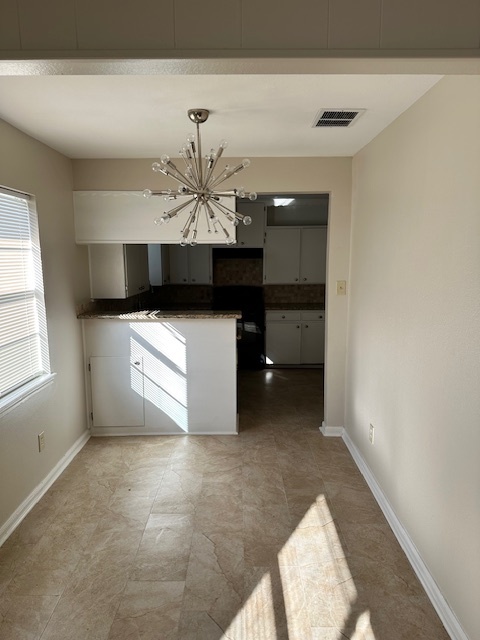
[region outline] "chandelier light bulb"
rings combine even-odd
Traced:
[[[193,134],[189,134],[186,139],[188,143],[192,143],[195,142],[195,135]]]
[[[232,245],[236,243],[236,239],[230,236],[226,239],[226,244],[228,245]]]
[[[182,239],[180,241],[180,246],[184,247],[187,246],[188,243],[187,243],[186,239],[182,237]]]
[[[257,198],[257,194],[256,192],[252,192],[249,194],[249,198],[251,201],[255,201]]]
[[[163,167],[162,166],[159,162],[154,162],[152,165],[152,169],[154,172],[158,172],[162,171]]]
[[[219,148],[222,148],[220,149],[225,150],[228,146],[228,142],[226,140],[222,139],[219,144]]]
[[[170,161],[170,156],[166,154],[163,154],[160,159],[161,163],[165,165],[169,163]]]
[[[248,158],[244,159],[243,158],[242,164],[244,168],[248,168],[250,166],[251,162]]]
[[[154,220],[155,225],[159,225],[163,224],[163,221],[161,217],[156,217]]]
[[[152,191],[149,189],[145,189],[143,192],[143,196],[148,199],[149,197],[150,199],[152,195]]]
[[[249,216],[244,216],[243,220],[243,224],[247,226],[251,224],[252,222],[252,218]]]

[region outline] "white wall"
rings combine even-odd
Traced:
[[[327,257],[327,276],[326,299],[327,312],[326,325],[327,344],[325,372],[325,422],[327,426],[340,426],[344,425],[347,298],[335,296],[335,280],[347,280],[349,266],[351,195],[351,158],[254,158],[251,165],[242,178],[242,183],[250,190],[260,193],[310,193],[329,192],[331,196],[330,203]],[[74,190],[142,190],[147,187],[154,189],[171,186],[171,182],[151,170],[151,160],[73,160]],[[233,164],[238,160],[229,158],[224,161]],[[319,415],[319,427],[322,420]]]
[[[352,239],[347,371],[346,428],[408,532],[439,587],[471,639],[480,638],[480,577],[480,119],[480,77],[449,77],[442,80],[353,159]],[[375,425],[375,445],[368,444],[368,423]]]
[[[31,193],[36,196],[42,254],[51,368],[57,375],[54,383],[36,394],[0,418],[0,529],[17,508],[46,476],[85,431],[86,424],[81,327],[76,318],[75,302],[88,298],[88,272],[86,248],[74,244],[72,193],[72,173],[70,160],[0,120],[0,185]],[[46,449],[38,454],[37,434],[45,430]]]

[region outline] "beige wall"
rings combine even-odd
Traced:
[[[329,192],[331,196],[329,227],[326,300],[327,312],[327,322],[326,327],[327,339],[325,393],[325,423],[329,426],[344,426],[345,351],[347,308],[347,298],[335,296],[335,281],[347,279],[349,264],[350,215],[351,201],[351,158],[254,158],[251,165],[242,178],[243,183],[248,189],[262,193],[308,193]],[[162,176],[151,171],[151,160],[73,160],[74,188],[78,190],[142,190],[147,187],[154,189],[172,185]],[[232,164],[238,159],[229,159],[224,162]],[[319,427],[322,420],[319,415]]]
[[[77,247],[74,242],[72,199],[72,173],[70,160],[0,120],[0,183],[4,186],[36,195],[43,266],[51,368],[57,375],[53,384],[41,390],[0,418],[0,528],[86,430],[86,419],[81,328],[75,312],[75,302],[88,298],[88,270],[85,247]],[[46,449],[38,454],[37,434],[45,430]]]
[[[294,3],[275,0],[219,0],[201,3],[196,0],[125,0],[115,3],[110,0],[57,0],[46,3],[2,0],[2,20],[0,24],[0,58],[107,57],[176,58],[220,55],[240,56],[331,56],[343,52],[356,56],[400,53],[437,56],[478,55],[480,38],[479,5],[477,0],[371,0],[360,2],[353,0],[298,0]]]
[[[480,119],[480,77],[451,77],[442,80],[353,159],[351,282],[348,337],[346,427],[447,600],[471,639],[480,637],[478,606],[480,599],[480,463]],[[375,425],[375,445],[368,444],[369,422]]]

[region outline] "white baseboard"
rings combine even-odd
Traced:
[[[403,525],[396,515],[372,472],[358,449],[351,439],[348,433],[344,430],[343,439],[356,464],[366,481],[401,546],[441,620],[452,640],[469,640],[453,611],[443,596],[433,577],[422,559],[418,550]]]
[[[322,422],[322,426],[320,428],[320,432],[321,432],[323,436],[330,437],[342,437],[344,432],[344,427],[340,426],[329,426],[325,425],[325,422]]]
[[[87,429],[55,466],[50,472],[21,504],[4,524],[0,528],[0,547],[18,526],[66,468],[90,438],[90,433]]]
[[[228,435],[237,436],[239,432],[235,431],[208,431],[186,432],[168,432],[148,431],[141,431],[137,428],[107,427],[102,429],[92,430],[92,437],[106,437],[115,436],[115,437],[130,436],[195,436],[199,435],[220,436]]]

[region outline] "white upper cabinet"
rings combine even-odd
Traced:
[[[169,266],[170,275],[169,280],[170,284],[211,284],[212,280],[211,249],[209,245],[199,245],[192,247],[190,246],[184,247],[176,245],[169,247]]]
[[[171,220],[169,224],[156,225],[153,221],[166,211],[170,210],[182,203],[185,198],[180,197],[173,201],[166,203],[162,197],[144,198],[141,191],[76,191],[74,195],[74,208],[75,236],[77,244],[112,243],[135,244],[151,243],[178,244],[186,221],[188,209]],[[225,236],[221,231],[217,234],[208,233],[206,218],[202,213],[199,218],[197,240],[198,244],[225,244]],[[227,222],[224,226],[232,237],[236,238],[236,227]],[[225,204],[232,209],[232,200],[227,198]]]
[[[147,245],[99,244],[89,246],[89,260],[91,297],[95,299],[122,299],[149,290],[148,253]]]
[[[296,284],[299,280],[300,248],[300,240],[301,230],[298,228],[267,228],[264,255],[264,281],[269,284]]]
[[[264,283],[269,284],[324,284],[326,267],[326,245],[327,231],[326,227],[310,228],[288,227],[267,227],[264,260]]]
[[[249,225],[239,224],[237,228],[237,244],[232,246],[232,248],[263,248],[265,240],[266,206],[260,202],[250,202],[239,200],[237,203],[237,211],[241,214],[252,217],[252,223]]]

